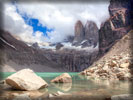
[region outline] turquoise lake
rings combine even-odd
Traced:
[[[41,93],[47,94],[57,93],[59,91],[63,93],[65,93],[70,94],[70,95],[66,97],[64,95],[64,100],[68,100],[65,98],[69,98],[67,99],[70,100],[70,98],[74,98],[73,99],[77,97],[78,98],[83,97],[87,98],[87,97],[96,95],[107,96],[107,97],[109,96],[123,94],[127,94],[131,93],[133,88],[132,87],[132,83],[128,81],[125,81],[111,82],[107,80],[91,80],[86,78],[86,77],[79,75],[75,72],[71,72],[69,73],[72,77],[72,83],[60,83],[54,84],[56,83],[50,83],[51,80],[58,76],[62,74],[64,72],[59,73],[53,72],[54,73],[45,72],[43,73],[36,73],[37,75],[41,77],[49,84],[48,88],[37,90],[39,91],[29,91],[29,94],[34,94],[31,92],[34,92],[36,96],[34,97],[31,96],[31,98],[44,98],[44,96],[39,97],[37,94],[38,92]],[[22,91],[3,89],[5,94],[1,95],[0,100],[5,100],[1,98],[5,98],[7,95],[8,94],[16,93],[20,94],[27,93],[27,91]],[[14,73],[2,73],[3,79]],[[8,95],[9,97],[10,98],[6,100],[13,100],[10,95]],[[43,99],[37,99],[40,100],[45,100]],[[54,100],[52,99],[51,99],[49,100]],[[78,100],[83,100],[81,99],[80,99]],[[100,99],[98,100],[103,100],[101,99]],[[85,98],[84,100],[86,100]],[[89,100],[88,98],[87,100]]]

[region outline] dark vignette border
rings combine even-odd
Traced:
[[[98,3],[107,2],[107,0],[2,0],[4,1],[0,0],[0,29],[4,28],[3,27],[3,18],[2,14],[3,4],[5,3],[12,2],[17,1],[15,2],[29,3],[29,4],[32,3],[36,3],[41,2],[45,3],[46,2],[51,3],[55,2],[53,3],[76,3],[74,2],[79,3],[89,3],[87,2],[92,3]],[[133,30],[133,6],[132,8],[133,4],[133,0],[131,0],[130,15],[131,20],[130,18],[130,20],[132,28]],[[130,45],[131,45],[131,53],[133,57],[133,34],[131,34],[131,38],[132,38]],[[0,51],[0,70],[2,70],[2,62],[3,58],[2,60],[4,53],[3,55]],[[131,94],[133,94],[133,81],[130,87]],[[3,48],[2,44],[1,46],[2,41],[0,41],[0,47],[1,51]],[[2,75],[0,72],[0,80],[1,80],[3,76]],[[0,33],[0,37],[2,34],[3,33]],[[132,64],[133,63],[133,59],[130,60],[132,60]],[[133,69],[133,64],[132,66]],[[1,95],[1,90],[0,93]],[[122,1],[124,0],[120,0]]]

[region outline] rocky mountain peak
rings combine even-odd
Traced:
[[[133,0],[110,0],[109,11],[109,12],[112,17],[118,10],[128,10],[128,12],[131,8],[131,1]]]
[[[131,6],[129,2],[131,2],[131,0],[111,0],[110,2],[109,9],[110,17],[109,19],[105,21],[105,23],[101,25],[101,27],[99,31],[99,46],[100,54],[104,54],[105,53],[114,45],[117,40],[122,38],[124,35],[128,33],[131,28],[131,19],[130,6]]]
[[[85,25],[85,39],[90,41],[93,42],[93,45],[96,45],[98,41],[98,28],[95,22],[91,21],[87,21]]]
[[[73,45],[79,46],[77,45],[82,45],[82,47],[85,47],[93,45],[96,46],[96,45],[98,41],[98,29],[96,23],[92,21],[87,21],[84,27],[82,23],[80,20],[78,20],[75,25],[75,36],[73,41]]]
[[[78,42],[78,43],[82,41],[84,38],[84,28],[82,22],[79,20],[78,20],[75,25],[75,35],[73,43]]]

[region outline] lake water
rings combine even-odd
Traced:
[[[76,100],[109,100],[108,97],[109,99],[112,95],[127,94],[131,93],[133,88],[131,87],[133,86],[131,82],[125,81],[112,81],[112,82],[105,80],[91,79],[91,80],[86,78],[86,77],[79,75],[77,74],[79,73],[69,73],[72,77],[72,83],[64,83],[60,84],[50,83],[50,81],[54,78],[58,76],[63,73],[50,73],[47,72],[43,73],[35,73],[40,76],[49,84],[48,88],[37,90],[39,91],[21,91],[13,90],[1,84],[1,90],[3,90],[3,93],[1,93],[0,100],[38,100]],[[8,76],[12,74],[13,73],[3,73],[3,77],[4,79]],[[63,93],[65,94],[61,95],[54,96],[59,93],[58,92]]]

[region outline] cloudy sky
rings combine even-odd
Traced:
[[[40,2],[42,3],[8,3],[4,4],[3,17],[4,15],[4,29],[12,33],[13,34],[18,36],[23,40],[27,42],[40,42],[38,43],[45,42],[58,42],[63,41],[66,37],[70,35],[74,35],[74,26],[77,20],[81,20],[84,26],[87,20],[91,20],[93,21],[97,24],[98,28],[100,28],[100,24],[106,20],[109,16],[108,10],[109,2],[95,3],[66,3],[68,4],[62,3],[46,3]]]

